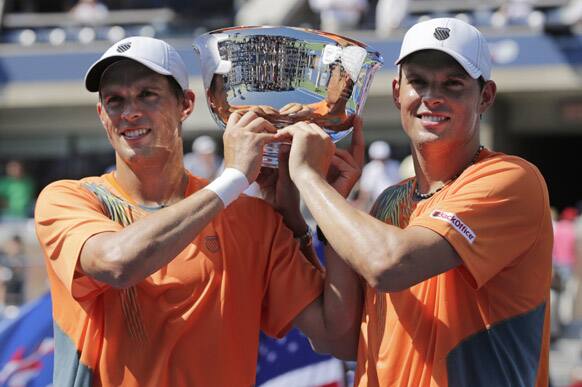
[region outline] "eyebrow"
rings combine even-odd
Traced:
[[[455,69],[448,73],[447,72],[447,77],[456,78],[468,79],[472,77],[466,72],[462,70]],[[423,77],[425,71],[419,70],[412,68],[411,70],[410,67],[407,71],[403,71],[404,75],[408,78],[416,76],[421,77]],[[430,73],[430,70],[426,70],[429,71]]]
[[[163,87],[159,85],[153,84],[140,84],[142,85],[138,85],[139,90],[148,90],[159,91],[163,90]],[[117,89],[118,87],[122,87],[122,85],[114,83],[113,83],[108,86],[104,86],[101,91],[101,92],[106,91],[108,95],[109,94],[114,93],[112,94],[117,94]]]
[[[455,71],[449,74],[448,75],[448,76],[458,78],[471,78],[467,72],[463,71]]]

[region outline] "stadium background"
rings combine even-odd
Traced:
[[[84,22],[73,19],[70,12],[76,1],[0,0],[0,167],[12,159],[23,160],[39,191],[52,180],[100,174],[114,162],[114,156],[95,112],[96,95],[84,90],[82,81],[86,69],[113,41],[135,34],[154,36],[167,40],[179,50],[187,64],[197,98],[195,111],[184,125],[185,151],[189,150],[193,140],[201,134],[208,134],[220,141],[221,133],[212,120],[205,102],[198,60],[191,47],[194,37],[209,30],[232,25],[289,25],[319,28],[319,15],[311,9],[307,0],[113,0],[103,2],[109,7],[107,19]],[[400,128],[399,115],[391,100],[390,82],[396,74],[394,63],[404,30],[422,17],[455,16],[466,19],[480,28],[489,40],[495,63],[492,77],[498,84],[497,102],[482,120],[482,143],[493,149],[522,156],[538,166],[548,182],[552,205],[558,210],[579,205],[582,198],[582,185],[578,180],[582,164],[577,157],[582,145],[582,21],[574,13],[581,8],[577,0],[530,0],[531,14],[522,20],[500,25],[495,18],[500,8],[509,2],[499,0],[409,0],[407,15],[389,36],[380,36],[375,30],[374,12],[376,1],[371,1],[357,28],[340,32],[365,42],[377,49],[384,56],[385,66],[376,74],[364,111],[366,143],[382,138],[391,144],[394,157],[401,160],[409,154],[407,142]],[[17,232],[23,236],[31,263],[27,270],[25,300],[33,300],[46,291],[44,269],[29,220],[0,223],[0,242]],[[572,365],[564,369],[563,383],[571,378]],[[577,341],[571,343],[578,358],[580,349]]]

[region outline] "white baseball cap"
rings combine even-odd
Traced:
[[[481,76],[486,80],[490,80],[491,70],[491,56],[487,42],[479,30],[466,22],[453,18],[436,18],[415,24],[405,33],[399,57],[395,64],[399,65],[408,55],[423,50],[438,50],[446,53],[453,57],[467,72],[474,80]]]
[[[181,57],[174,47],[163,41],[158,39],[147,37],[136,36],[123,39],[111,46],[88,70],[85,77],[85,85],[87,89],[92,92],[98,92],[102,74],[107,67],[117,61],[124,59],[131,59],[140,63],[159,74],[172,76],[178,83],[183,90],[188,89],[188,72],[184,63]]]

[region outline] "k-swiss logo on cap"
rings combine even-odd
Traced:
[[[445,27],[436,27],[434,32],[433,34],[436,39],[441,41],[444,40],[448,39],[450,36],[450,29]]]
[[[116,49],[117,52],[122,53],[130,49],[131,47],[131,42],[127,42],[119,45]]]

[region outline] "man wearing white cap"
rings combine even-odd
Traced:
[[[319,235],[329,243],[326,253],[340,256],[364,279],[361,327],[352,334],[358,336],[356,386],[548,386],[549,322],[549,292],[551,277],[552,228],[546,184],[536,167],[520,158],[488,150],[480,145],[479,134],[480,117],[493,103],[497,87],[490,77],[491,60],[485,39],[475,27],[456,19],[441,18],[418,23],[406,33],[398,60],[399,74],[392,82],[394,103],[400,111],[403,128],[410,140],[415,176],[387,189],[377,200],[369,215],[354,208],[329,186],[324,178],[334,147],[313,124],[298,124],[283,130],[277,138],[293,137],[289,162],[290,174],[320,228]],[[355,155],[363,153],[361,144]]]
[[[324,318],[328,309],[342,310],[341,288],[323,288],[322,273],[307,258],[315,257],[296,199],[276,202],[285,219],[262,200],[240,195],[259,174],[263,145],[273,140],[275,127],[253,113],[231,115],[224,134],[225,170],[211,183],[188,173],[183,165],[182,123],[193,110],[194,94],[188,87],[188,72],[176,49],[161,40],[132,36],[113,45],[90,69],[85,78],[87,90],[99,93],[97,112],[116,154],[116,170],[103,176],[54,182],[41,191],[35,214],[37,235],[44,251],[52,294],[55,337],[55,386],[254,386],[259,330],[280,338],[294,324],[301,328],[321,350],[333,349],[331,340],[347,330],[348,318],[330,321]],[[289,179],[279,182],[279,190],[292,198]]]

